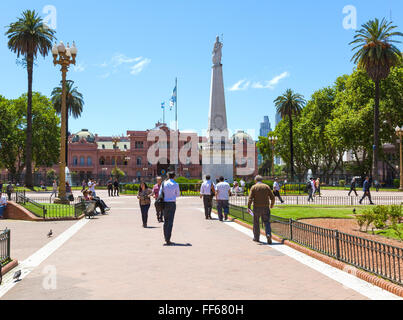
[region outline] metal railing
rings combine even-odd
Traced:
[[[316,251],[384,278],[389,280],[399,285],[403,285],[403,248],[368,239],[331,229],[324,228],[293,220],[271,215],[271,228],[273,233],[283,238],[297,243]],[[247,208],[237,206],[230,204],[230,215],[234,217],[253,224],[253,217],[247,212]],[[216,209],[216,201],[214,200],[213,205]]]
[[[32,199],[27,197],[22,193],[16,192],[16,203],[21,205],[33,214],[38,217],[48,220],[55,220],[60,219],[73,218],[77,219],[81,215],[80,210],[75,208],[75,205],[54,204],[46,202],[40,203]]]
[[[324,196],[320,197],[316,196],[313,201],[308,201],[308,196],[282,196],[282,200],[284,200],[284,203],[281,203],[277,197],[276,199],[275,206],[288,205],[312,205],[335,206],[357,206],[361,205],[359,202],[362,197],[348,196]],[[372,202],[378,205],[400,205],[403,201],[403,196],[372,196]],[[248,198],[247,196],[231,196],[230,199],[230,203],[234,205],[243,206],[247,206]],[[368,205],[370,203],[367,197],[362,202],[363,205]]]
[[[5,266],[11,260],[10,251],[10,230],[7,229],[5,230],[0,231],[0,266]]]

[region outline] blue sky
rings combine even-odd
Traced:
[[[354,30],[343,28],[343,8],[347,5],[356,6],[358,27],[371,18],[392,16],[394,23],[403,31],[403,2],[399,0],[336,0],[328,1],[310,0],[304,1],[242,0],[202,0],[141,1],[133,0],[95,1],[20,0],[15,2],[5,1],[0,2],[0,25],[5,26],[16,19],[24,9],[36,9],[44,18],[43,7],[51,4],[56,10],[56,23],[57,39],[66,42],[75,40],[79,51],[77,65],[71,69],[68,76],[84,95],[85,107],[81,118],[69,122],[72,133],[84,128],[101,135],[113,135],[125,133],[129,130],[140,130],[152,128],[156,122],[162,118],[161,102],[169,100],[174,84],[175,77],[178,77],[178,96],[179,128],[201,131],[207,127],[211,70],[211,53],[216,35],[224,34],[223,65],[228,122],[231,130],[244,129],[258,129],[264,115],[268,115],[274,126],[275,109],[272,101],[287,88],[291,88],[309,98],[314,90],[330,85],[338,76],[352,71],[350,42],[354,34]],[[18,97],[26,91],[27,83],[26,71],[16,64],[16,56],[8,50],[6,37],[0,32],[0,94],[10,98]],[[33,89],[48,96],[61,79],[59,68],[53,66],[52,57],[38,58],[34,73]],[[167,121],[174,120],[174,113],[166,111]]]

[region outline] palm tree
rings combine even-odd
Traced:
[[[374,126],[374,139],[372,175],[374,180],[378,180],[378,167],[379,145],[379,111],[380,89],[380,81],[388,77],[391,68],[399,63],[401,56],[401,51],[392,43],[399,43],[399,41],[391,40],[392,36],[402,36],[402,33],[393,30],[397,27],[390,25],[393,23],[383,19],[380,21],[376,19],[363,24],[361,29],[357,30],[353,41],[349,43],[356,45],[352,50],[356,50],[351,60],[360,68],[365,69],[369,77],[374,81],[375,85]]]
[[[306,102],[302,94],[294,93],[292,89],[287,89],[284,94],[276,98],[274,101],[277,111],[281,116],[284,120],[287,116],[289,120],[290,156],[290,163],[291,179],[294,180],[294,161],[293,138],[293,116],[298,116]]]
[[[80,117],[83,110],[84,103],[83,99],[83,95],[77,90],[77,87],[73,87],[75,82],[71,80],[67,80],[66,83],[66,163],[68,163],[68,123],[69,115],[75,118]],[[51,98],[54,108],[59,115],[61,112],[62,88],[62,83],[60,86],[53,89],[51,94]]]
[[[34,61],[39,53],[41,56],[46,57],[52,46],[52,42],[56,39],[54,35],[55,31],[47,27],[34,10],[26,10],[18,20],[6,27],[8,28],[5,34],[8,38],[8,48],[13,52],[17,54],[17,58],[23,56],[26,63],[28,77],[27,110],[26,147],[25,166],[26,168],[25,183],[27,187],[32,188],[33,186],[32,175],[32,93],[33,69]]]

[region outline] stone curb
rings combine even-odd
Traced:
[[[16,260],[12,260],[12,261],[7,264],[7,265],[2,268],[2,272],[1,272],[3,276],[8,272],[10,271],[17,266],[18,266],[18,261]]]
[[[399,286],[381,278],[359,269],[353,266],[337,260],[297,244],[288,240],[285,240],[273,234],[271,238],[296,250],[312,257],[318,260],[341,270],[350,274],[352,274],[361,279],[379,287],[392,293],[398,296],[403,297],[403,287]],[[232,221],[245,227],[253,230],[252,226],[233,217]],[[265,236],[265,232],[261,229],[261,234]]]

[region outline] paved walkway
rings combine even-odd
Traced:
[[[71,222],[40,222],[0,221],[0,230],[6,226],[12,230],[12,255],[20,261],[22,266],[30,264],[27,275],[7,291],[1,299],[366,299],[369,295],[364,295],[343,285],[330,277],[296,260],[277,248],[286,247],[280,244],[268,245],[254,243],[246,233],[238,231],[233,222],[206,221],[201,210],[201,201],[197,198],[179,198],[172,239],[179,246],[163,247],[162,225],[157,222],[154,209],[150,209],[148,230],[143,228],[137,198],[126,196],[107,198],[104,191],[98,191],[112,208],[110,214],[89,221]],[[57,280],[55,289],[46,285],[49,270],[54,270]],[[51,228],[55,236],[49,239],[45,236]],[[46,244],[45,248],[37,254],[35,253]],[[30,261],[25,260],[32,254]]]

